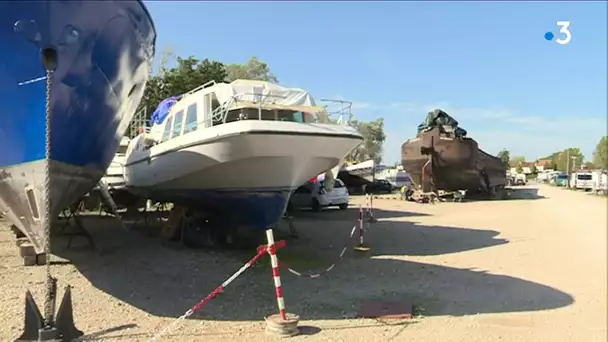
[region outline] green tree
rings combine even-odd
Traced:
[[[557,162],[559,155],[561,152],[562,151],[553,153],[552,154],[542,158],[539,159],[544,160],[550,160],[551,162],[550,168],[554,170],[558,171],[558,167]]]
[[[224,65],[220,62],[207,59],[201,60],[191,56],[187,58],[176,57],[177,65],[171,68],[165,66],[168,60],[167,56],[162,56],[159,68],[159,73],[149,80],[138,110],[146,109],[148,120],[160,102],[168,97],[182,95],[205,83],[212,81],[221,82],[225,81],[227,75]]]
[[[590,170],[595,169],[596,167],[594,163],[589,161],[588,161],[584,163],[584,168]]]
[[[226,80],[229,82],[239,79],[266,81],[274,83],[278,83],[278,79],[270,70],[269,66],[253,55],[246,64],[232,64],[226,65],[226,69],[227,75]]]
[[[497,155],[498,159],[499,157],[505,165],[508,166],[510,165],[510,151],[506,149],[502,149]]]
[[[523,173],[523,162],[519,161],[516,166],[516,172],[519,173]]]
[[[523,156],[513,156],[510,160],[510,166],[512,167],[516,167],[520,165],[521,164],[523,168],[523,164],[525,163],[525,157]]]
[[[353,120],[351,123],[364,138],[363,142],[347,156],[347,161],[354,163],[359,163],[371,159],[380,164],[382,158],[383,144],[386,138],[384,131],[384,125],[383,118],[379,118],[373,121],[367,122]]]
[[[576,168],[580,168],[583,164],[584,156],[582,152],[581,152],[579,148],[568,148],[558,154],[556,162],[557,170],[562,171],[566,171],[566,172],[574,170]]]
[[[175,53],[173,48],[169,46],[164,46],[161,51],[159,63],[157,76],[163,77],[162,76],[167,70],[170,62],[175,60]]]
[[[533,174],[537,174],[538,172],[537,168],[535,163],[533,164],[532,165],[530,169],[530,172]]]
[[[608,136],[603,136],[600,140],[593,154],[593,162],[595,166],[605,169],[608,169]]]

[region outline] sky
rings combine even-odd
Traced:
[[[495,154],[503,148],[510,150],[512,156],[521,155],[532,161],[568,147],[579,147],[589,161],[600,138],[607,134],[607,6],[606,2],[357,2],[213,2],[145,1],[157,27],[157,58],[163,49],[171,49],[177,56],[215,59],[225,63],[244,63],[253,55],[267,63],[282,85],[307,89],[316,99],[335,98],[353,101],[353,114],[360,120],[384,118],[386,138],[382,163],[391,164],[400,160],[400,145],[415,135],[417,126],[431,109],[440,108],[453,116],[484,151]],[[561,46],[554,40],[561,37],[556,21],[570,21],[571,41]],[[545,32],[552,32],[556,38],[550,41],[545,39]]]

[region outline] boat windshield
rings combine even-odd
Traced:
[[[242,108],[229,110],[224,121],[227,123],[242,120],[256,120],[279,121],[285,121],[305,123],[310,123],[321,122],[320,117],[317,113],[306,112],[295,109],[277,109],[259,108],[246,107]]]

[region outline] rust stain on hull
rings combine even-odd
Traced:
[[[402,165],[415,185],[420,185],[425,192],[440,190],[450,191],[465,190],[474,193],[492,194],[495,187],[504,187],[506,183],[506,167],[499,158],[490,155],[479,148],[476,140],[466,137],[451,137],[444,134],[437,127],[425,132],[419,133],[417,137],[409,140],[402,144],[401,148],[402,154]]]

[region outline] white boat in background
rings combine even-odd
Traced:
[[[117,151],[109,167],[108,168],[104,177],[102,177],[102,181],[107,185],[110,190],[120,190],[125,188],[124,174],[123,170],[126,159],[126,153],[130,140],[128,137],[123,137],[120,143]]]
[[[259,229],[265,229],[276,224],[283,214],[291,192],[312,178],[331,169],[339,170],[347,154],[360,144],[364,138],[349,124],[351,117],[345,118],[343,113],[334,118],[322,107],[318,107],[309,92],[298,88],[288,88],[262,81],[237,80],[231,83],[208,83],[182,96],[163,101],[153,115],[150,131],[133,138],[127,150],[125,169],[125,178],[128,189],[142,197],[202,209],[209,214],[230,218],[235,225]],[[335,177],[331,171],[327,177]]]
[[[376,164],[375,161],[370,159],[357,164],[352,165],[344,167],[343,169],[353,175],[361,177],[370,182],[377,178],[378,178],[378,174],[388,168],[386,165]]]
[[[394,187],[399,188],[403,186],[403,185],[408,186],[412,183],[407,172],[401,169],[393,168],[387,168],[380,172],[377,172],[375,178],[378,179],[382,179],[387,181],[391,183]]]

